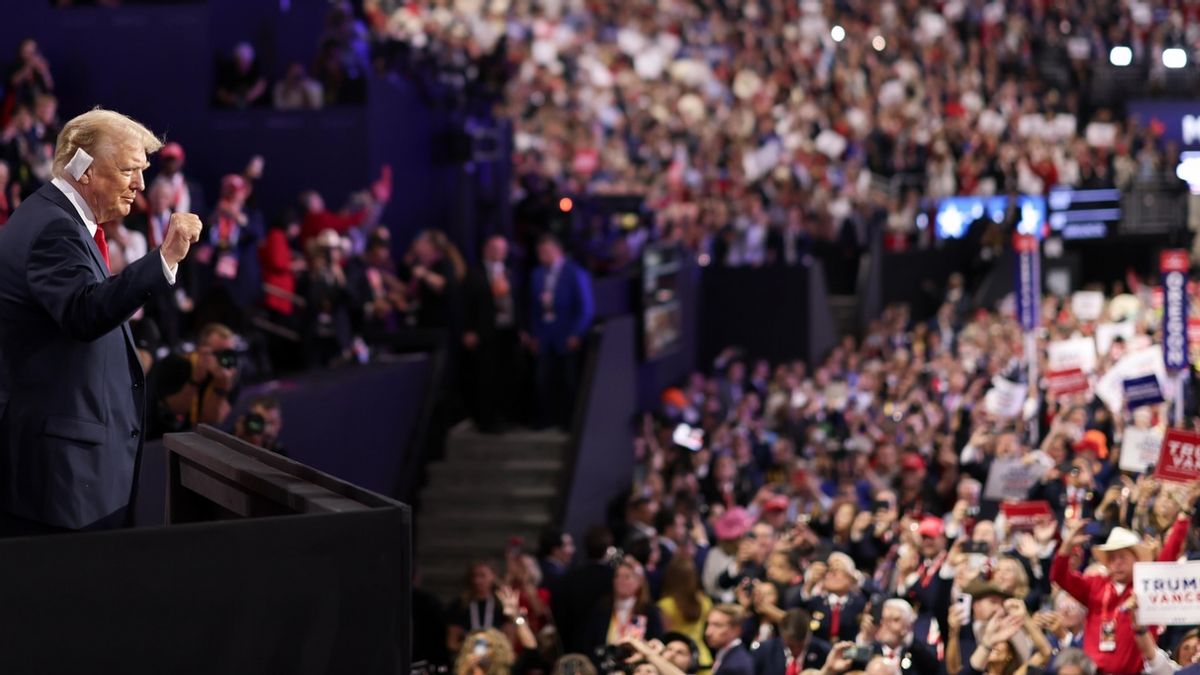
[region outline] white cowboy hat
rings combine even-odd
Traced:
[[[1092,552],[1094,558],[1101,563],[1107,563],[1109,553],[1124,549],[1131,549],[1137,559],[1144,562],[1152,560],[1151,550],[1145,546],[1137,534],[1125,528],[1115,527],[1111,531],[1104,545],[1093,547]]]

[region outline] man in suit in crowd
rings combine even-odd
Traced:
[[[808,669],[820,670],[830,650],[830,644],[812,635],[811,626],[814,620],[805,610],[797,608],[788,611],[779,627],[779,634],[761,643],[752,653],[756,675],[796,675]]]
[[[745,612],[741,606],[732,604],[719,604],[709,612],[704,637],[714,654],[714,659],[711,671],[712,675],[755,675],[755,665],[751,655],[740,639],[742,625],[745,619]]]
[[[463,341],[471,362],[467,375],[472,378],[466,390],[474,396],[473,411],[477,428],[486,432],[501,430],[503,424],[514,419],[515,413],[519,335],[518,288],[517,278],[508,263],[508,242],[503,236],[489,237],[484,247],[482,263],[468,275]]]
[[[0,511],[0,532],[12,535],[124,526],[131,516],[145,423],[145,378],[127,319],[156,294],[170,292],[178,266],[199,236],[202,224],[194,214],[174,214],[162,246],[111,277],[102,223],[125,217],[144,184],[147,155],[160,149],[161,143],[147,128],[117,112],[95,109],[68,121],[59,135],[53,166],[54,179],[25,201],[0,233]]]
[[[939,663],[934,649],[919,640],[914,639],[913,628],[917,614],[906,600],[893,598],[883,604],[878,627],[870,615],[864,616],[857,643],[861,645],[867,645],[875,656],[880,656],[890,666],[897,669],[904,675],[920,675],[939,672]]]
[[[810,598],[807,608],[813,619],[815,636],[832,643],[852,638],[858,629],[859,619],[867,604],[866,599],[859,589],[859,580],[857,568],[852,558],[844,553],[835,552],[828,555],[827,570],[822,580],[823,594]]]
[[[539,239],[537,249],[540,266],[534,270],[532,277],[528,344],[536,357],[536,376],[539,406],[539,422],[544,426],[555,424],[564,429],[568,427],[573,412],[583,343],[594,317],[594,303],[590,278],[586,271],[565,257],[561,244],[553,235],[546,234]]]

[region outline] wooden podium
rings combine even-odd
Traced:
[[[0,652],[0,673],[307,673],[408,674],[411,630],[411,512],[407,506],[236,439],[208,426],[194,432],[167,436],[167,526],[88,533],[0,540],[0,583],[5,588],[0,606],[0,633],[6,638]]]

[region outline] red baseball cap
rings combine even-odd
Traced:
[[[768,512],[773,511],[778,512],[787,510],[789,505],[789,499],[783,495],[777,495],[766,500],[763,507],[764,511]]]
[[[907,472],[925,472],[927,467],[925,460],[919,455],[913,453],[909,453],[904,456],[901,462],[901,469]]]
[[[181,161],[185,160],[185,154],[181,145],[176,142],[168,142],[160,149],[160,154],[163,159],[175,159]]]
[[[940,518],[933,516],[927,516],[922,518],[918,526],[918,535],[925,537],[941,537],[944,533],[944,526],[943,522]]]

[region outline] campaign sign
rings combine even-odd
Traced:
[[[1194,625],[1200,622],[1200,562],[1136,562],[1133,569],[1133,588],[1137,601],[1137,622],[1144,626]]]
[[[1154,475],[1165,480],[1190,483],[1200,479],[1200,434],[1177,429],[1169,429],[1163,441]]]
[[[1053,517],[1049,501],[1025,501],[1023,502],[1013,502],[1000,504],[1000,508],[1008,528],[1015,531],[1032,531],[1040,520]]]
[[[1159,456],[1163,438],[1163,434],[1157,429],[1146,429],[1129,426],[1123,431],[1119,467],[1123,471],[1128,471],[1134,473],[1143,473],[1150,466],[1156,462]]]
[[[1047,373],[1046,389],[1048,397],[1053,398],[1077,393],[1086,392],[1089,388],[1088,378],[1082,369],[1077,367],[1063,370],[1052,370]]]
[[[1042,462],[1027,462],[1020,458],[1012,457],[994,461],[989,469],[987,482],[983,493],[984,499],[1000,501],[1025,499],[1029,491],[1045,473],[1047,468]]]
[[[1096,351],[1096,344],[1092,337],[1079,337],[1050,343],[1047,348],[1049,370],[1054,371],[1078,368],[1087,374],[1095,370],[1097,360]]]
[[[1017,265],[1015,282],[1016,312],[1018,320],[1024,331],[1029,332],[1037,329],[1040,322],[1040,258],[1038,241],[1035,236],[1016,234],[1014,238],[1014,248],[1017,254]]]
[[[1071,303],[1072,311],[1080,321],[1096,321],[1101,317],[1105,301],[1105,295],[1099,291],[1078,291],[1072,294]]]
[[[1188,367],[1188,323],[1187,312],[1188,298],[1186,290],[1189,265],[1188,252],[1184,250],[1174,249],[1161,252],[1160,267],[1164,298],[1163,311],[1163,351],[1165,364],[1168,370],[1180,370]]]
[[[1142,407],[1162,403],[1164,399],[1157,377],[1153,374],[1127,379],[1123,381],[1124,398],[1126,406],[1130,411]]]

